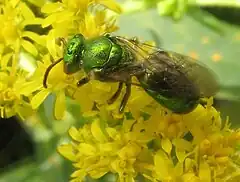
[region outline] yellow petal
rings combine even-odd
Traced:
[[[82,154],[87,156],[96,155],[96,151],[97,152],[95,147],[92,145],[85,143],[80,143],[78,147],[79,152]]]
[[[85,112],[84,112],[82,116],[85,118],[95,118],[98,113],[98,111],[87,111]]]
[[[57,3],[45,3],[43,7],[42,6],[41,11],[42,13],[46,13],[48,14],[53,13],[59,11],[63,9],[63,4],[59,2],[55,2]]]
[[[0,81],[4,83],[5,81],[9,79],[9,77],[8,73],[4,72],[0,72]],[[0,87],[1,86],[0,88],[1,90],[6,89],[7,85],[2,85],[1,83]]]
[[[20,0],[9,0],[8,3],[12,5],[11,6],[15,8],[18,4],[19,4]],[[3,2],[2,0],[1,4]]]
[[[76,156],[74,154],[74,150],[72,146],[73,145],[68,144],[64,144],[64,145],[59,146],[57,150],[58,150],[58,152],[66,158],[70,160],[71,161],[75,162],[76,160]]]
[[[103,132],[100,125],[100,119],[95,119],[91,125],[91,130],[92,134],[95,138],[96,140],[102,143],[107,141],[107,138]]]
[[[124,167],[125,169],[126,161],[123,161],[123,162],[119,159],[114,160],[111,164],[111,167],[114,171],[118,172],[122,172],[124,170],[122,168]]]
[[[48,89],[43,89],[34,96],[33,97],[31,101],[31,106],[32,104],[33,109],[37,109],[43,102],[50,93]]]
[[[12,108],[8,107],[3,107],[5,108],[0,108],[1,113],[0,116],[0,117],[5,118],[9,118],[15,115],[16,115],[16,113],[15,109],[11,107]]]
[[[179,161],[179,162],[183,162],[185,159],[187,155],[186,155],[185,151],[179,150],[177,147],[176,150],[176,155]]]
[[[196,177],[194,173],[185,173],[182,177],[182,181],[185,182],[200,182],[200,180],[197,176]]]
[[[27,37],[39,44],[43,46],[45,46],[46,42],[43,36],[40,36],[39,34],[29,31],[25,31],[22,33],[22,37]]]
[[[72,139],[73,139],[80,142],[82,138],[79,132],[75,127],[71,127],[68,132]]]
[[[188,158],[186,158],[184,164],[185,162],[185,171],[187,171],[191,170],[196,163],[197,162],[192,159]]]
[[[57,16],[56,22],[59,23],[63,22],[65,23],[67,23],[63,21],[67,21],[72,22],[68,20],[71,20],[73,18],[74,14],[74,12],[62,11],[64,12],[61,12],[57,13],[56,18]]]
[[[55,36],[56,38],[55,33],[55,31],[54,30],[50,30],[50,31],[47,36],[47,40],[46,45],[48,49],[48,50],[50,53],[52,57],[57,57],[56,51]]]
[[[21,23],[21,27],[23,28],[28,25],[38,25],[42,24],[44,19],[40,18],[34,18],[32,19],[27,19],[22,21]]]
[[[21,8],[21,13],[25,19],[31,19],[35,17],[35,16],[31,9],[23,2],[22,1],[19,5],[20,10]]]
[[[18,106],[16,109],[16,111],[21,120],[23,120],[27,117],[32,116],[34,112],[31,107],[30,105],[28,106]]]
[[[51,25],[56,22],[57,18],[57,15],[56,14],[52,14],[50,15],[46,18],[43,20],[42,25],[43,28],[47,27]]]
[[[172,145],[171,141],[167,138],[163,138],[161,141],[161,145],[164,151],[168,153],[169,154],[170,154],[172,149]]]
[[[216,162],[219,164],[223,165],[227,165],[229,162],[230,158],[228,156],[224,156],[222,157],[216,157]]]
[[[86,173],[86,170],[85,169],[83,170],[78,170],[71,174],[71,177],[76,177],[79,179],[75,182],[79,182],[85,177]]]
[[[188,141],[181,138],[177,138],[173,140],[173,144],[178,148],[182,150],[185,150],[190,151],[192,147],[192,146],[191,142]]]
[[[28,78],[32,76],[35,72],[37,68],[37,64],[36,59],[29,54],[22,51],[20,54],[19,63],[18,61],[19,68],[23,70],[27,73],[26,78]],[[41,71],[41,75],[43,75],[42,73]]]
[[[211,179],[211,171],[210,167],[205,161],[201,161],[200,163],[199,174],[200,180],[205,182],[209,182],[213,181]]]
[[[107,168],[102,168],[94,170],[93,170],[89,172],[89,175],[94,179],[98,179],[102,177],[109,172],[109,169]]]
[[[38,52],[36,48],[31,42],[24,40],[22,40],[21,43],[22,47],[28,52],[32,54],[33,56],[37,56]]]
[[[84,182],[85,181],[83,176],[83,178],[78,177],[80,178],[75,178],[70,180],[70,182]]]
[[[154,157],[154,162],[157,175],[159,180],[165,180],[163,179],[168,178],[171,172],[173,166],[167,156],[163,151],[159,150],[155,156]]]
[[[92,101],[89,97],[88,92],[86,91],[89,91],[84,89],[86,88],[81,87],[83,88],[81,88],[77,90],[76,91],[72,97],[74,99],[81,105],[81,111],[84,112],[91,111],[93,106],[93,102]]]
[[[65,94],[66,93],[62,90],[58,92],[56,97],[54,109],[54,114],[55,118],[59,120],[62,119],[65,113],[66,107]]]
[[[174,176],[181,176],[183,173],[185,168],[183,167],[185,167],[183,163],[181,162],[177,162],[175,165],[175,167],[173,171],[172,171],[174,174]]]
[[[2,69],[4,69],[8,66],[10,65],[8,65],[10,60],[13,55],[13,53],[8,53],[6,54],[2,57],[0,62],[1,68]]]
[[[118,134],[117,130],[114,128],[106,128],[106,130],[109,136],[113,139],[118,139],[116,137]]]
[[[41,80],[43,79],[38,79],[40,80],[36,80],[29,82],[25,82],[19,90],[19,93],[23,95],[28,96],[33,93],[33,92],[38,90],[42,88],[43,86]]]
[[[110,153],[110,155],[116,155],[116,153],[114,151],[118,150],[118,144],[114,143],[112,143],[108,142],[108,143],[99,144],[99,148],[101,152],[101,153],[106,154],[106,153]]]
[[[117,1],[109,0],[99,0],[99,3],[105,6],[111,10],[117,13],[121,13],[122,11],[122,10],[121,6],[117,3],[115,2]]]
[[[139,146],[135,143],[130,143],[132,144],[128,144],[119,151],[118,154],[121,159],[126,160],[132,158],[136,158],[140,152],[141,151],[141,147]]]

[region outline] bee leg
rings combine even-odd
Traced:
[[[119,82],[118,88],[116,92],[114,94],[107,102],[108,104],[112,104],[116,101],[120,94],[123,87],[123,82]]]
[[[124,110],[129,98],[131,94],[131,84],[130,83],[126,83],[126,92],[124,96],[120,105],[119,112],[122,113],[123,113]]]
[[[99,111],[98,106],[97,108],[97,104],[98,103],[94,102],[92,108],[93,111]]]
[[[77,86],[78,87],[80,87],[86,84],[90,81],[89,77],[86,77],[82,78],[82,79],[78,81]]]

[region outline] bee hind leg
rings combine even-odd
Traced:
[[[116,92],[114,94],[107,102],[108,104],[112,104],[116,101],[120,94],[123,87],[123,82],[119,82],[118,88]]]
[[[119,112],[122,113],[123,113],[124,110],[131,94],[131,84],[130,83],[126,83],[126,92],[122,100],[119,108]]]

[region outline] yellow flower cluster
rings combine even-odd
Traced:
[[[10,76],[14,75],[14,83],[18,82],[17,89],[13,88],[13,78],[10,83],[8,79],[4,79],[4,82],[0,82],[2,84],[0,90],[0,99],[1,117],[10,117],[17,114],[21,115],[15,108],[19,108],[19,103],[25,102],[24,98],[32,98],[26,100],[31,104],[27,105],[33,110],[36,110],[46,98],[49,94],[53,93],[57,95],[54,110],[54,115],[56,119],[60,119],[64,116],[65,108],[65,95],[67,94],[74,99],[77,93],[76,89],[76,79],[75,75],[67,75],[63,73],[62,63],[53,68],[49,75],[48,82],[49,88],[45,89],[42,84],[45,71],[54,61],[63,56],[62,45],[59,45],[57,39],[60,37],[67,37],[77,33],[81,33],[87,37],[92,37],[116,30],[115,21],[115,17],[106,15],[106,8],[118,13],[122,12],[120,6],[112,0],[64,0],[60,2],[44,4],[44,1],[35,2],[35,1],[24,2],[20,0],[6,0],[0,5],[1,10],[0,19],[3,24],[0,29],[0,67],[1,71]],[[25,52],[30,53],[33,58],[37,60],[36,65],[30,63],[26,58],[19,56]],[[35,32],[36,26],[44,32],[44,28],[50,30],[45,34]],[[35,6],[35,11],[40,10],[40,12],[35,12],[29,8],[28,3]],[[7,97],[6,88],[8,88],[8,93],[12,95],[10,101]],[[28,71],[21,76],[17,75],[24,70]],[[10,75],[6,71],[6,67],[11,70]],[[100,10],[95,7],[102,5]],[[37,18],[35,14],[41,15]],[[83,75],[81,72],[76,75]],[[31,73],[31,77],[26,77]],[[41,18],[45,15],[45,19]]]
[[[36,18],[33,13],[30,9],[24,2],[11,0],[13,1],[4,1],[0,6],[0,20],[2,24],[0,28],[0,88],[0,118],[11,117],[15,115],[22,117],[29,116],[27,115],[32,114],[32,109],[29,103],[29,98],[25,97],[18,92],[21,86],[25,81],[26,73],[20,70],[19,70],[20,50],[23,49],[33,55],[36,56],[38,52],[34,44],[34,41],[38,41],[38,43],[42,43],[41,37],[37,34],[31,31],[27,31],[25,28],[29,25],[35,25],[40,23],[40,19]]]
[[[211,98],[208,105],[204,107],[200,105],[191,113],[184,115],[178,115],[170,113],[161,108],[151,109],[149,117],[126,118],[118,122],[122,123],[114,125],[110,118],[106,117],[108,111],[101,109],[99,113],[91,116],[91,123],[85,125],[81,128],[77,129],[73,127],[68,131],[74,143],[63,145],[59,147],[59,152],[68,159],[74,162],[74,166],[78,169],[72,174],[73,182],[78,181],[83,181],[87,175],[95,179],[99,178],[110,172],[118,175],[119,181],[134,181],[139,174],[152,181],[171,182],[190,182],[235,181],[240,180],[240,175],[239,166],[235,163],[236,147],[239,143],[240,135],[240,131],[230,130],[228,121],[222,121],[220,115],[211,105]]]
[[[43,79],[46,69],[56,60],[63,56],[62,45],[58,45],[56,39],[60,37],[66,37],[76,33],[80,33],[87,37],[92,37],[116,30],[118,26],[114,26],[115,18],[114,16],[107,17],[106,10],[98,10],[94,7],[100,4],[109,9],[113,10],[119,14],[121,10],[118,4],[111,0],[77,0],[70,0],[66,1],[45,4],[41,9],[42,12],[47,15],[42,24],[43,27],[51,26],[52,27],[46,36],[46,45],[48,52],[39,58],[43,61],[38,61],[38,65],[35,74],[31,77],[29,81],[24,84],[21,93],[27,96],[33,92],[37,92],[31,100],[32,109],[37,109],[41,103],[45,100],[48,95],[52,93],[56,94],[56,98],[54,110],[54,115],[57,120],[63,118],[66,109],[65,102],[65,98],[66,94],[74,99],[79,100],[86,105],[87,109],[89,110],[89,104],[92,107],[93,100],[88,99],[88,96],[84,97],[88,91],[84,89],[79,92],[76,87],[77,80],[83,75],[83,71],[73,75],[68,75],[63,72],[63,63],[59,63],[58,65],[54,66],[49,75],[47,81],[48,87],[47,89],[43,87]],[[88,11],[90,6],[94,10]]]
[[[25,81],[25,76],[27,75],[22,72],[17,71],[15,66],[13,66],[14,65],[15,57],[11,58],[5,58],[8,56],[6,55],[2,57],[3,62],[0,62],[0,118],[8,118],[17,115],[22,119],[32,114],[33,113],[32,108],[29,102],[29,98],[19,94],[18,90],[19,90],[21,86]],[[12,60],[12,65],[8,64]],[[5,62],[5,59],[10,61],[6,62]],[[5,66],[4,63],[7,63],[7,64]]]
[[[66,38],[80,32],[87,38],[95,37],[114,31],[118,28],[115,24],[115,17],[107,14],[108,10],[120,13],[122,8],[113,0],[65,0],[54,2],[35,1],[5,0],[0,6],[0,19],[3,24],[0,29],[0,117],[10,117],[17,114],[23,117],[30,115],[39,107],[50,94],[56,94],[54,110],[55,119],[64,119],[66,108],[66,96],[77,101],[81,106],[81,112],[85,118],[86,122],[79,130],[73,127],[68,131],[74,142],[59,147],[58,151],[65,157],[73,162],[76,170],[72,175],[72,181],[82,181],[88,176],[95,179],[100,178],[109,173],[117,174],[119,181],[135,181],[139,175],[145,180],[167,182],[209,182],[240,181],[240,169],[238,159],[238,150],[240,131],[230,129],[230,123],[222,120],[219,113],[212,106],[212,99],[209,99],[206,106],[199,105],[195,110],[188,114],[182,115],[173,114],[155,101],[140,87],[132,86],[131,96],[127,104],[124,114],[119,114],[118,109],[124,93],[112,104],[108,106],[107,101],[117,90],[117,83],[104,83],[94,80],[77,89],[76,83],[85,75],[83,71],[70,75],[63,73],[63,61],[55,65],[51,70],[47,78],[47,88],[43,87],[44,74],[51,64],[63,56],[63,46],[57,38],[62,37]],[[26,52],[31,55],[36,62],[36,66],[29,68],[26,63],[21,63],[21,54]],[[35,5],[34,12],[27,4]],[[36,25],[41,31],[35,33]]]

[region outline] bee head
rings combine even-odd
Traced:
[[[81,34],[76,34],[68,41],[65,47],[63,59],[64,61],[64,69],[65,73],[69,74],[74,73],[80,70],[82,66],[82,56],[85,46],[85,39],[83,35]]]

